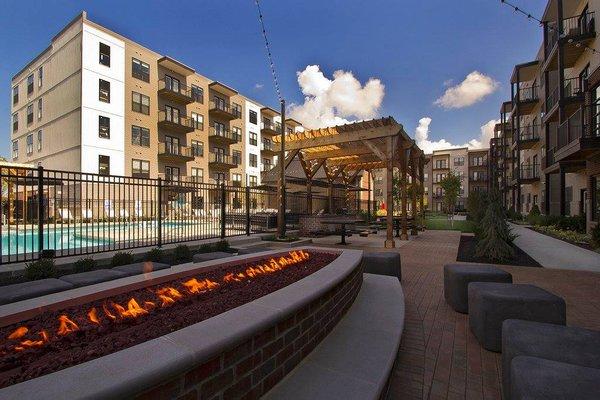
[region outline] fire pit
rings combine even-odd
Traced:
[[[78,376],[77,380],[84,379],[80,374],[92,364],[103,365],[111,358],[121,358],[129,352],[133,356],[142,347],[165,338],[176,338],[192,328],[196,328],[250,305],[256,306],[288,290],[292,299],[296,288],[319,272],[326,278],[343,254],[333,250],[307,248],[286,252],[270,252],[250,258],[236,257],[230,262],[202,267],[192,264],[178,272],[148,277],[146,281],[133,282],[90,296],[75,297],[71,300],[13,313],[0,318],[0,388],[0,396],[17,394],[34,399],[38,384],[46,386],[57,379],[63,389],[66,381],[60,377]],[[247,331],[228,340],[227,346],[206,350],[203,336],[195,337],[194,357],[184,356],[176,366],[183,373],[183,388],[190,388],[190,374],[194,367],[207,361],[207,356],[227,359],[228,348],[243,336],[250,337],[246,357],[258,350],[261,356],[256,366],[260,367],[267,352],[253,336],[261,334],[261,330],[275,328],[275,332],[264,339],[264,345],[270,345],[274,357],[285,345],[285,335],[300,337],[303,325],[307,334],[304,342],[288,349],[288,357],[278,355],[282,362],[277,376],[281,379],[285,373],[284,363],[291,356],[301,359],[308,351],[307,343],[314,347],[335,324],[352,301],[360,286],[358,275],[360,256],[343,278],[351,279],[342,286],[353,296],[331,298],[328,308],[335,309],[338,313],[327,316],[327,322],[305,321],[302,315],[283,313],[281,309],[266,319],[272,323],[270,328],[264,325],[263,317],[254,315],[259,324],[237,327]],[[161,383],[174,373],[172,369],[161,376],[153,375],[150,381],[146,375],[143,385],[126,389],[127,382],[114,382],[100,392],[107,397],[139,394]],[[328,295],[318,291],[303,295],[307,316],[323,305],[318,295]],[[236,382],[232,368],[232,377],[211,390],[225,389]],[[261,393],[278,381],[272,377],[267,384],[266,379],[259,379]],[[214,374],[220,373],[227,361],[222,360]],[[253,361],[248,372],[256,376]],[[46,388],[39,396],[47,398],[49,394]],[[334,286],[326,288],[330,292],[340,290]],[[167,347],[153,349],[157,355]],[[289,326],[281,325],[282,320],[287,318]],[[309,303],[317,298],[319,307]],[[205,357],[196,357],[199,348]],[[77,396],[86,397],[78,389]],[[252,391],[252,379],[247,389]],[[339,302],[342,308],[335,307],[335,302]],[[207,383],[200,379],[200,387]],[[209,379],[213,375],[209,374],[202,379]],[[229,361],[242,361],[230,357]],[[87,377],[96,380],[99,376]]]

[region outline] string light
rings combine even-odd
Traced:
[[[504,4],[512,8],[515,13],[519,13],[525,16],[529,20],[533,20],[537,22],[543,27],[543,21],[542,21],[531,14],[512,4],[504,0],[500,0],[502,4]],[[586,50],[590,51],[595,54],[600,52],[593,48],[581,43],[574,44],[574,40],[570,39],[566,43],[573,45],[573,44],[577,47],[582,47]],[[557,29],[553,27],[548,25],[548,30],[558,33],[560,35]]]
[[[269,64],[278,98],[281,103],[283,100],[281,93],[273,59],[267,34],[261,9],[259,2],[259,0],[255,0],[258,12],[259,20],[261,26],[262,34],[265,42],[266,52],[267,50],[268,60]]]

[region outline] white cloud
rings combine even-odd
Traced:
[[[499,83],[492,78],[484,74],[477,71],[473,71],[460,83],[447,89],[442,96],[435,100],[434,104],[446,109],[461,108],[470,106],[482,100],[493,92],[499,87]]]
[[[257,83],[254,85],[254,89],[256,90],[260,90],[263,89],[264,85],[265,84]]]
[[[468,147],[472,149],[485,148],[489,147],[489,140],[493,137],[494,127],[501,120],[490,120],[480,127],[480,133],[478,137],[470,140],[466,143],[462,144],[454,144],[444,139],[441,139],[437,141],[431,141],[429,138],[430,125],[433,120],[429,117],[424,117],[419,120],[419,124],[415,130],[415,140],[418,146],[427,154],[431,153],[435,150],[464,147]]]
[[[376,117],[385,93],[385,88],[379,79],[371,78],[363,85],[348,71],[338,70],[333,73],[333,79],[327,78],[320,69],[318,65],[308,65],[304,70],[297,73],[299,86],[305,96],[303,104],[291,104],[288,111],[291,118],[301,121],[306,128],[315,128],[343,124],[354,120],[369,119]]]

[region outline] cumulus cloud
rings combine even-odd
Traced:
[[[472,71],[461,83],[447,88],[442,96],[435,100],[434,104],[447,109],[464,108],[472,105],[482,100],[493,92],[499,87],[499,83],[492,78],[484,74],[477,71]]]
[[[304,104],[291,104],[288,111],[291,118],[301,121],[306,128],[316,128],[347,123],[351,121],[376,118],[385,93],[384,86],[379,79],[371,78],[363,85],[350,71],[337,70],[333,74],[333,80],[325,76],[318,65],[308,65],[304,70],[297,73],[298,81],[301,90],[304,96]]]
[[[454,144],[444,139],[433,141],[429,139],[430,124],[433,120],[429,117],[424,117],[419,120],[419,123],[415,131],[415,140],[418,146],[427,154],[431,153],[435,150],[464,147],[468,147],[472,149],[485,148],[489,147],[489,140],[493,137],[494,127],[501,120],[490,120],[480,127],[480,133],[478,137],[470,140],[466,143],[462,144]]]

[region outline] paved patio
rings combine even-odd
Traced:
[[[406,311],[405,330],[392,378],[389,399],[501,399],[500,387],[501,371],[500,355],[482,349],[468,327],[468,316],[454,312],[444,301],[442,268],[445,263],[455,261],[461,233],[452,231],[427,231],[391,251],[400,251],[402,258],[402,284],[406,298]],[[581,271],[518,267],[502,267],[512,273],[515,283],[533,283],[564,297],[567,303],[567,324],[600,330],[600,273]],[[354,241],[354,247],[369,251],[381,251],[383,246],[382,235],[371,236],[365,241]]]

